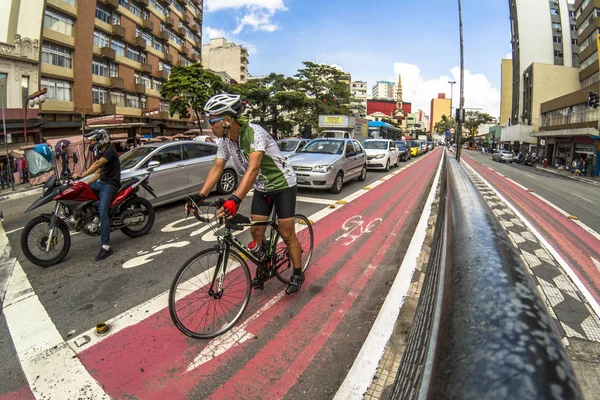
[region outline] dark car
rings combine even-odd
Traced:
[[[395,141],[395,142],[398,148],[399,154],[399,159],[403,161],[407,161],[411,159],[411,151],[406,141],[399,140]]]

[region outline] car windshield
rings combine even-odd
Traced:
[[[411,147],[419,147],[419,143],[416,141],[414,141],[410,140],[412,141],[407,141],[408,146]]]
[[[119,158],[121,169],[123,170],[132,168],[139,163],[142,159],[153,151],[157,147],[151,146],[142,146],[133,149],[124,154]]]
[[[406,142],[402,141],[397,141],[395,142],[397,146],[400,150],[402,150],[406,149]]]
[[[282,140],[277,142],[278,148],[279,146],[280,151],[294,151],[299,141],[297,140]]]
[[[388,146],[388,142],[386,141],[365,141],[362,143],[364,149],[366,149],[387,150]]]
[[[301,150],[301,153],[313,153],[336,154],[342,154],[344,142],[340,141],[324,140],[313,140]]]

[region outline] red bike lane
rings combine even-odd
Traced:
[[[304,373],[319,352],[326,351],[327,343],[370,280],[377,268],[383,265],[407,219],[425,199],[442,152],[438,149],[414,165],[402,171],[368,192],[314,223],[315,243],[314,256],[301,292],[295,296],[282,296],[282,284],[275,280],[267,283],[264,291],[253,291],[249,306],[240,320],[230,332],[212,340],[193,340],[180,333],[173,325],[166,308],[137,324],[116,333],[78,354],[81,361],[112,398],[174,399],[193,398],[282,398]]]
[[[462,159],[500,192],[503,197],[518,209],[520,213],[524,216],[572,268],[575,273],[594,298],[596,302],[600,302],[600,272],[591,259],[600,260],[600,241],[580,226],[529,192],[477,162],[467,155]]]

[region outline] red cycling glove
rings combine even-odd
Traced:
[[[228,216],[232,216],[236,215],[239,205],[241,201],[237,196],[233,195],[232,197],[226,200],[223,204],[223,208]]]

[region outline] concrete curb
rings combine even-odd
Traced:
[[[41,194],[43,188],[39,187],[41,188],[28,189],[28,190],[11,193],[3,195],[0,195],[0,201],[8,200],[12,200]]]
[[[536,169],[544,171],[560,176],[570,179],[585,183],[596,186],[600,187],[600,182],[597,182],[586,179],[580,178],[576,176],[568,176],[552,170],[550,169],[545,168],[536,166]]]

